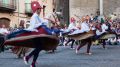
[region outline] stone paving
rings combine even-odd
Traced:
[[[44,51],[41,52],[38,59],[37,63],[37,67],[120,67],[120,45],[116,45],[112,46],[108,45],[107,48],[108,49],[103,49],[102,46],[92,46],[91,50],[93,54],[92,55],[88,55],[84,54],[86,50],[86,47],[82,48],[79,52],[79,54],[75,54],[75,50],[73,50],[68,47],[63,47],[61,46],[57,48],[59,49],[55,52],[57,53],[49,54]],[[25,65],[23,61],[23,59],[18,59],[15,57],[17,56],[12,53],[10,52],[12,51],[5,51],[4,53],[0,53],[0,67],[30,67],[29,65]]]

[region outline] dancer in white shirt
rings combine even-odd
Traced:
[[[3,26],[0,28],[0,34],[6,35],[10,33],[7,29],[6,27],[5,29],[5,25],[1,25]]]
[[[90,27],[86,21],[85,20],[87,19],[83,18],[80,25],[80,29],[76,27],[75,26],[76,30],[72,33],[69,35],[72,35],[85,32],[89,32],[90,31]]]

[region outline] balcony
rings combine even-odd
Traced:
[[[29,15],[27,16],[32,16],[33,13],[31,7],[31,3],[25,3],[25,14]]]
[[[16,10],[16,7],[15,2],[16,4],[15,0],[11,0],[10,2],[8,1],[4,2],[4,0],[1,1],[1,0],[0,1],[0,11],[5,12],[12,12]]]

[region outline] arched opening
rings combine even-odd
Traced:
[[[4,18],[0,18],[0,28],[3,24],[4,25],[8,28],[10,27],[10,19],[3,17]]]

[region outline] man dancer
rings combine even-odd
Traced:
[[[91,44],[91,39],[90,41],[88,37],[87,39],[81,40],[81,45],[79,45],[76,49],[76,54],[78,54],[78,52],[80,49],[81,48],[87,44],[88,44],[87,47],[87,54],[92,54],[89,52]],[[83,17],[82,21],[80,22],[82,22],[80,26],[81,27],[79,31],[78,29],[78,32],[82,32],[80,31],[85,32],[89,32],[90,31],[90,27],[88,23],[87,24],[87,19],[86,19]]]
[[[39,27],[42,22],[41,18],[39,18],[39,16],[41,12],[42,7],[40,5],[38,2],[32,2],[33,7],[35,7],[35,9],[33,11],[35,12],[31,18],[30,23],[30,27],[29,25],[28,29],[25,30],[30,30],[38,32],[36,31],[39,31],[35,28]],[[33,56],[33,61],[30,67],[36,67],[36,65],[35,64],[37,59],[39,55],[39,53],[42,49],[42,47],[38,45],[39,46],[35,46],[37,47],[28,55],[24,57],[24,60],[25,64],[28,64],[29,59]],[[35,44],[37,42],[38,44],[38,40],[36,38],[35,42],[36,40]],[[42,44],[40,41],[39,44]]]

